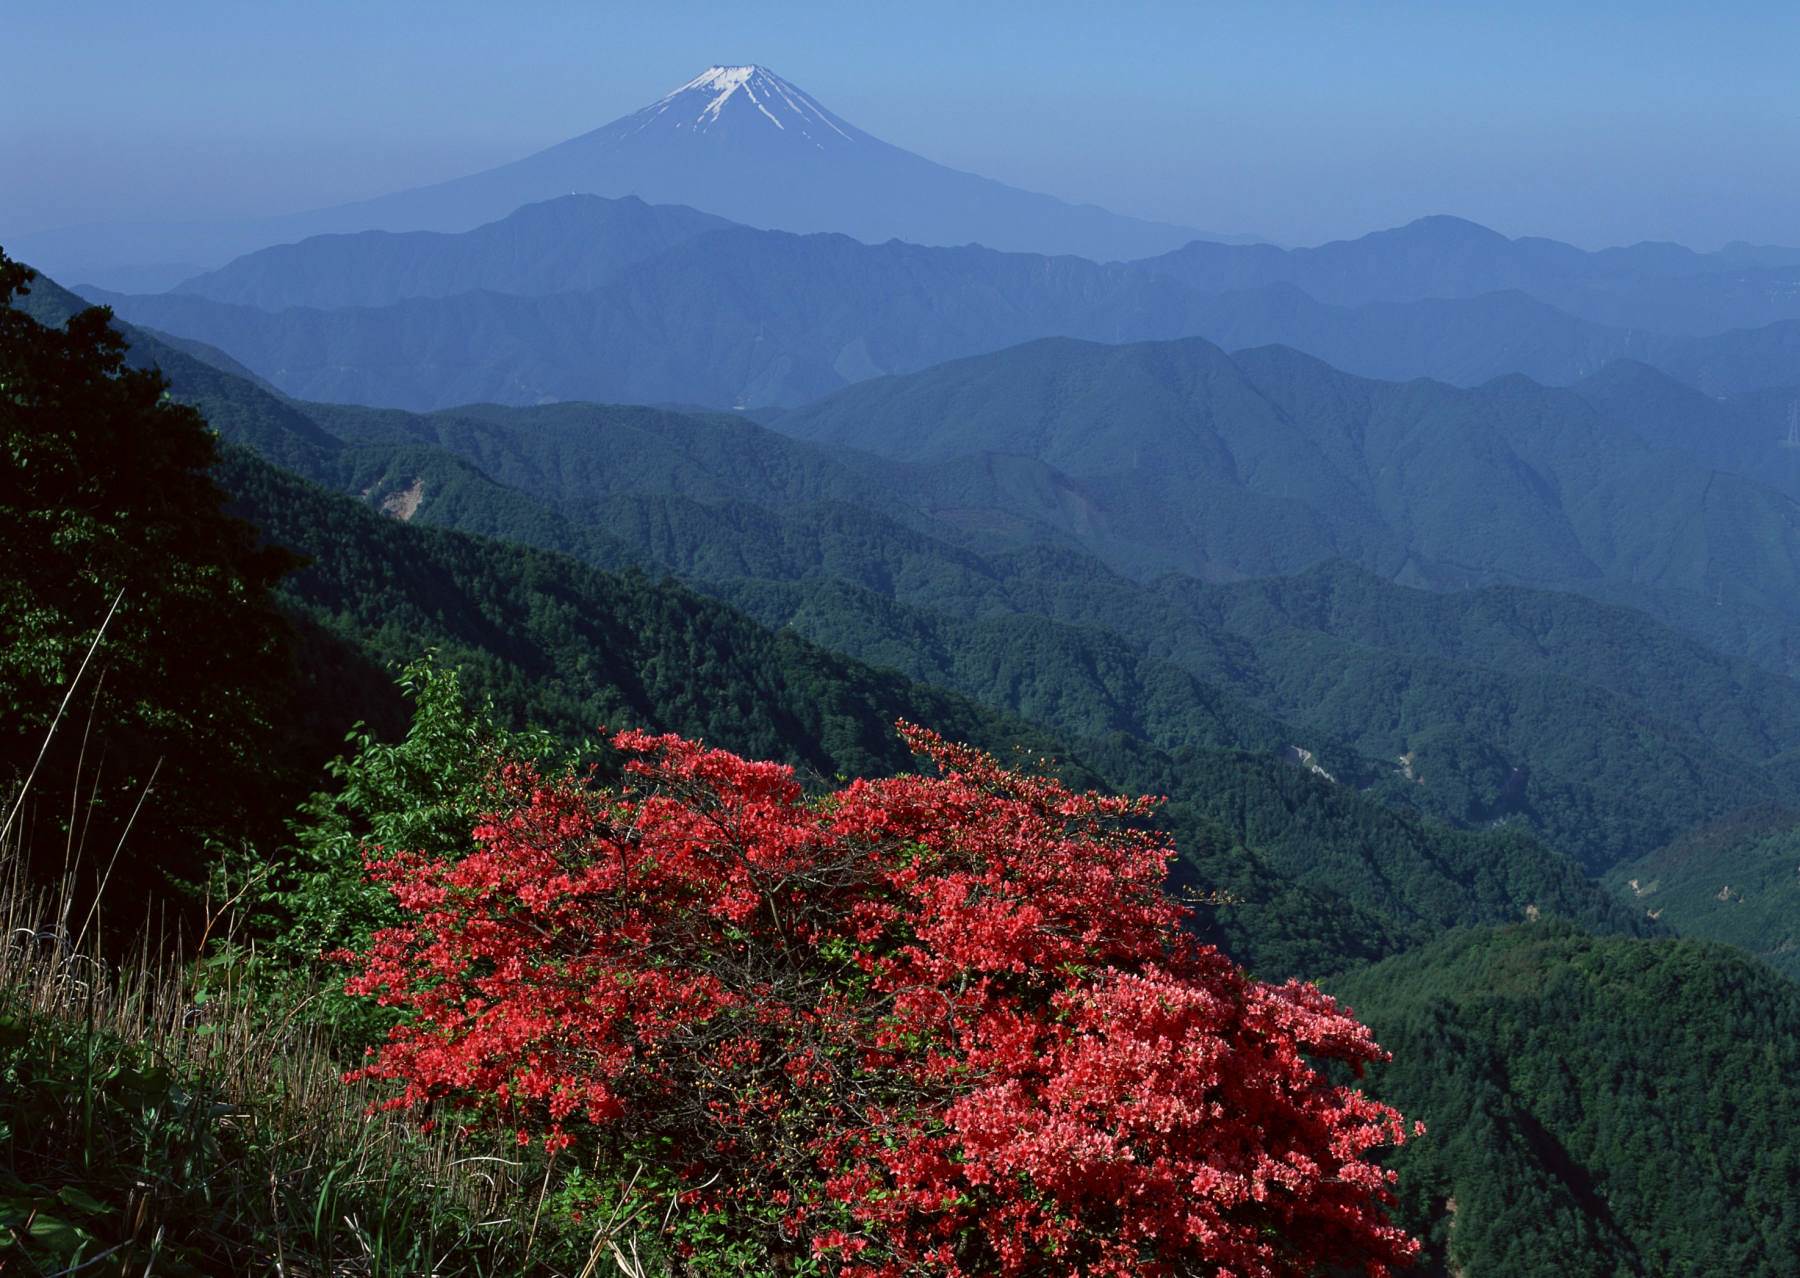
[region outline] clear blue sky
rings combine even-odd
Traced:
[[[339,0],[6,0],[0,12],[0,235],[84,221],[295,211],[476,170],[594,128],[661,95],[712,62],[762,62],[864,129],[929,157],[1034,189],[1213,230],[1258,232],[1294,244],[1353,234],[1434,212],[1460,213],[1511,234],[1546,234],[1592,246],[1654,238],[1712,247],[1728,239],[1800,243],[1800,7],[1790,3],[1421,3],[1324,3],[1284,0],[1166,3],[776,3],[586,3]]]

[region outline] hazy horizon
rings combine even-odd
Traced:
[[[1295,245],[1349,237],[1441,212],[1471,219],[1510,236],[1541,235],[1591,247],[1668,239],[1706,250],[1728,241],[1795,243],[1792,156],[1800,154],[1800,89],[1783,61],[1800,31],[1800,15],[1765,4],[1737,5],[1738,24],[1671,5],[1587,5],[1579,15],[1538,4],[1453,11],[1423,4],[1142,6],[1123,16],[1072,6],[914,6],[904,12],[845,13],[810,4],[786,6],[782,23],[710,3],[654,18],[624,6],[525,5],[506,14],[462,3],[437,8],[429,25],[399,8],[320,3],[278,12],[206,1],[153,12],[113,3],[75,7],[27,1],[9,15],[15,53],[3,101],[14,126],[0,138],[0,161],[21,178],[0,188],[0,237],[95,222],[202,220],[313,209],[475,172],[585,132],[649,103],[712,63],[761,63],[875,136],[956,168],[1121,213]]]

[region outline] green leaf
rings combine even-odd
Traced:
[[[99,1201],[80,1188],[72,1185],[66,1185],[57,1191],[56,1198],[66,1205],[92,1215],[101,1216],[113,1214],[117,1209]]]
[[[79,1256],[80,1252],[95,1241],[94,1236],[73,1223],[51,1215],[39,1214],[26,1230],[30,1238],[47,1248],[60,1259],[71,1260]]]

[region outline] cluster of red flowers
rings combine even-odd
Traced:
[[[672,736],[623,733],[613,743],[630,757],[625,785],[613,792],[507,765],[499,809],[457,860],[399,854],[370,862],[403,907],[404,925],[379,934],[348,986],[409,1013],[360,1075],[401,1083],[393,1105],[481,1111],[555,1151],[578,1141],[629,1175],[632,1161],[653,1158],[674,1172],[680,1205],[755,1229],[775,1272],[808,1259],[842,1275],[1306,1273],[1325,1263],[1383,1272],[1415,1248],[1385,1217],[1389,1178],[1370,1154],[1405,1137],[1400,1114],[1322,1076],[1316,1062],[1378,1060],[1369,1032],[1309,984],[1260,984],[1181,931],[1181,912],[1161,892],[1170,848],[1140,826],[1151,802],[1081,794],[903,724],[908,741],[941,774],[858,782],[810,799],[785,766],[749,761]]]

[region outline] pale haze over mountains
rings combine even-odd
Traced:
[[[637,196],[651,202],[687,204],[752,226],[800,232],[835,231],[872,243],[897,238],[933,246],[978,243],[994,248],[1112,259],[1150,256],[1202,237],[1203,232],[1122,216],[1092,205],[1074,205],[940,165],[875,138],[840,118],[801,89],[761,66],[713,66],[642,110],[518,161],[450,181],[352,204],[269,219],[187,225],[108,225],[19,237],[15,250],[66,278],[96,283],[143,281],[147,267],[178,276],[266,245],[322,234],[372,230],[464,231],[507,215],[522,205],[569,194]]]
[[[1511,240],[1458,218],[1434,217],[1351,241],[1302,250],[1196,242],[1169,254],[1127,262],[923,245],[750,229],[684,207],[564,195],[464,233],[374,231],[318,237],[253,253],[155,295],[87,291],[131,320],[213,343],[288,392],[310,398],[431,409],[480,399],[521,405],[554,400],[673,401],[736,408],[797,405],[848,384],[1055,335],[1115,343],[1199,336],[1230,348],[1287,344],[1348,371],[1395,380],[1424,376],[1471,386],[1514,372],[1554,385],[1580,381],[1618,358],[1647,362],[1715,395],[1760,390],[1800,382],[1800,253],[1774,249],[1701,254],[1666,245],[1590,253],[1548,240]]]
[[[1284,343],[1366,376],[1475,384],[1509,372],[1569,384],[1623,357],[1651,364],[1717,395],[1800,383],[1800,250],[1738,244],[1710,254],[1658,243],[1589,252],[1545,238],[1512,238],[1444,214],[1315,249],[1232,243],[1038,195],[945,167],[874,138],[764,66],[713,66],[639,111],[519,161],[444,183],[286,218],[188,227],[121,226],[26,237],[16,248],[64,278],[121,289],[88,292],[136,321],[212,342],[290,394],[428,409],[477,399],[516,404],[576,398],[694,402],[726,407],[793,406],[853,382],[1054,335],[1118,342],[1201,336],[1231,348]]]

